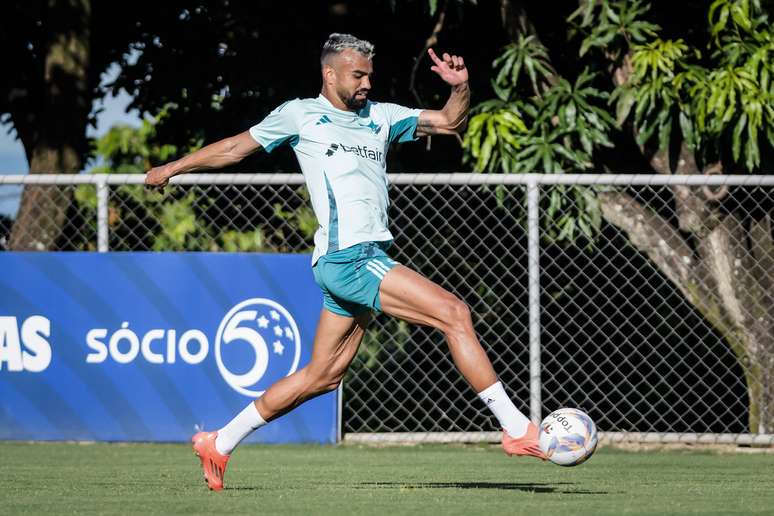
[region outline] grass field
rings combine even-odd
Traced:
[[[187,445],[125,444],[0,443],[3,477],[0,487],[0,514],[125,513],[288,514],[439,514],[443,515],[544,514],[774,514],[774,454],[721,454],[710,452],[622,452],[603,447],[587,464],[574,468],[564,468],[527,459],[508,459],[498,448],[487,446],[428,446],[376,448],[347,445],[336,447],[302,446],[242,446],[231,459],[224,492],[214,494],[206,489],[197,461]]]

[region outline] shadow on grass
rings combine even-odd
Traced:
[[[351,487],[355,489],[475,489],[509,490],[536,493],[548,493],[578,495],[606,495],[611,493],[605,491],[594,491],[576,490],[571,487],[576,484],[567,482],[547,483],[516,483],[494,482],[362,482]],[[229,491],[255,491],[268,489],[262,486],[228,486],[223,489]]]
[[[512,490],[539,493],[584,494],[588,494],[601,495],[610,493],[603,491],[588,491],[572,490],[570,486],[575,485],[571,483],[512,483],[490,482],[364,482],[354,487],[361,489],[371,489],[375,488],[394,489],[477,489]]]

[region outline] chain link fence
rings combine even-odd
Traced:
[[[458,295],[470,305],[476,330],[505,386],[521,410],[537,419],[562,406],[576,406],[588,412],[609,440],[774,444],[774,176],[655,176],[404,174],[391,176],[391,229],[396,239],[390,255]],[[57,250],[310,252],[316,224],[300,174],[219,175],[182,175],[162,194],[143,189],[141,176],[0,176],[0,184],[39,183],[35,188],[56,188],[69,200],[64,228],[56,241]],[[497,424],[456,371],[440,333],[380,315],[373,322],[343,384],[343,432],[353,440],[497,440]],[[12,221],[5,220],[3,243],[8,241]]]

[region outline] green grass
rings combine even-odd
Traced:
[[[121,444],[0,443],[3,474],[0,486],[0,514],[125,513],[199,513],[213,515],[252,514],[436,514],[447,515],[542,514],[774,514],[774,455],[683,452],[626,453],[603,447],[587,464],[574,468],[564,468],[528,459],[509,459],[493,446],[429,446],[377,448],[354,446],[325,447],[309,446],[242,446],[231,459],[224,492],[212,493],[205,488],[198,462],[187,445]]]

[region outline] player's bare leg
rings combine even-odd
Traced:
[[[263,396],[255,401],[255,406],[265,421],[270,421],[286,413],[307,400],[337,388],[356,353],[371,317],[371,313],[367,312],[355,318],[340,316],[323,308],[315,337],[311,362],[304,368],[272,385]]]
[[[388,314],[412,322],[433,327],[444,333],[455,365],[471,386],[497,417],[503,429],[503,449],[510,455],[528,455],[545,458],[537,444],[538,431],[536,426],[514,406],[498,380],[493,367],[474,331],[470,311],[466,304],[452,293],[407,267],[398,265],[386,274],[380,286],[380,298],[382,310]]]
[[[370,311],[355,318],[337,315],[323,308],[315,335],[311,361],[307,366],[273,384],[262,397],[252,402],[230,422],[217,432],[199,432],[192,438],[194,451],[201,460],[205,478],[210,489],[222,490],[225,471],[231,452],[245,437],[264,424],[288,412],[307,400],[336,389],[355,355],[371,317]]]

